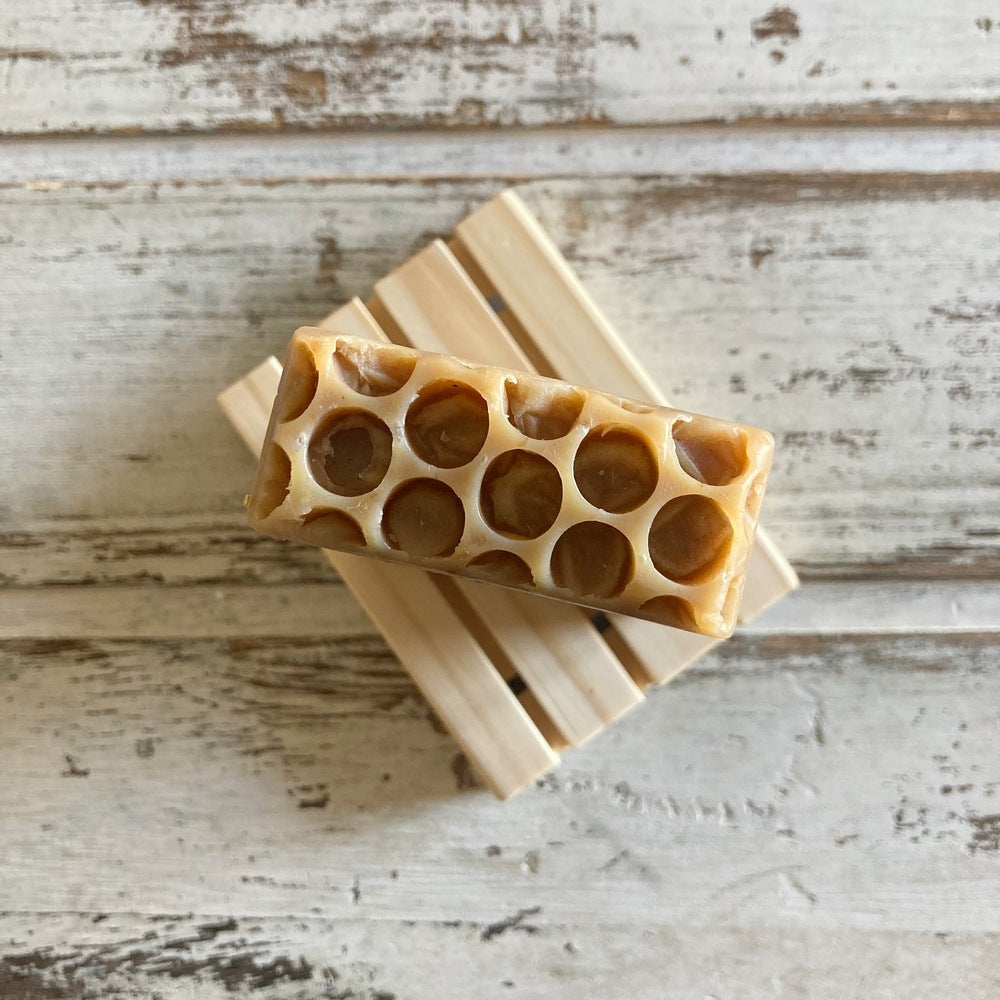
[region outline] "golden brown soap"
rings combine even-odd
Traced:
[[[476,578],[722,638],[733,630],[773,446],[768,432],[735,423],[626,400],[549,379],[303,327],[291,341],[249,504],[250,525],[269,535]]]

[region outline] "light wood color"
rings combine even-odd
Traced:
[[[439,619],[429,614],[420,628],[420,615],[407,615],[405,630],[416,629],[417,642],[405,643],[392,616],[390,567],[359,574],[350,567],[361,558],[327,554],[360,601],[386,633],[388,640],[468,755],[502,798],[539,776],[556,759],[537,755],[544,732],[548,753],[585,742],[642,700],[641,685],[665,682],[713,646],[716,640],[615,615],[612,628],[602,637],[584,611],[541,598],[464,581],[443,582],[411,572],[424,586],[424,613],[443,602],[453,629],[463,630],[462,652],[472,649],[477,675],[490,678],[485,688],[509,713],[514,696],[507,684],[519,677],[529,688],[518,707],[534,716],[537,726],[518,714],[518,725],[505,733],[482,721],[469,723],[466,712],[489,710],[489,696],[477,706],[444,665],[438,670],[429,654]],[[614,333],[559,252],[514,193],[505,191],[458,225],[452,247],[437,239],[378,283],[367,306],[356,299],[324,319],[319,326],[330,331],[401,344],[519,370],[538,371],[633,398],[662,402],[662,395]],[[751,599],[755,613],[777,600],[795,585],[794,573],[778,553],[769,551]],[[222,397],[238,428],[247,420],[240,407],[257,407],[266,393],[258,368]],[[487,770],[503,757],[502,742],[514,746],[528,734],[528,753],[516,752],[516,765],[505,760],[500,775]]]
[[[380,566],[370,559],[326,551],[326,556],[410,672],[416,684],[495,793],[505,799],[532,782],[559,760],[484,652],[427,574],[412,569]],[[273,357],[218,396],[220,406],[251,450],[259,454],[282,367]],[[375,329],[360,302],[351,302],[336,314],[338,325],[358,331]]]
[[[375,284],[376,297],[392,316],[411,346],[420,350],[437,352],[517,370],[532,371],[529,361],[444,242],[438,239]]]
[[[505,191],[460,223],[451,248],[440,239],[375,285],[378,299],[404,328],[410,323],[412,346],[512,368],[554,376],[575,384],[588,385],[632,399],[670,404],[605,319],[554,244],[513,191]],[[762,530],[758,532],[740,616],[744,622],[761,612],[799,585],[794,570]],[[691,644],[684,636],[667,648],[688,660],[715,642],[704,637]],[[636,646],[662,648],[662,628],[635,628]],[[506,326],[488,304],[484,293],[491,295]],[[459,304],[453,316],[445,304],[451,300]],[[677,672],[668,664],[663,680]],[[541,365],[531,363],[531,356],[542,359]],[[451,249],[462,255],[461,264]]]
[[[548,600],[538,607],[540,598],[458,580],[444,585],[447,593],[457,587],[477,619],[472,624],[473,633],[487,633],[486,648],[499,651],[492,661],[507,681],[517,675],[524,681],[562,738],[569,746],[579,746],[643,699],[640,691],[596,631],[584,611]],[[382,307],[388,308],[394,327],[402,331],[409,345],[453,355],[461,338],[467,336],[477,348],[505,337],[504,329],[442,243],[437,242],[376,285]],[[389,339],[365,306],[356,300],[322,320],[319,327],[356,336],[384,340]],[[407,288],[407,282],[417,272],[419,280]],[[526,359],[520,358],[510,367],[523,367]],[[427,577],[441,587],[441,577]]]
[[[524,355],[534,357],[542,373],[630,398],[666,404],[667,400],[611,327],[549,237],[513,191],[505,191],[457,225],[453,246],[479,278],[482,292],[500,300],[493,300]],[[652,679],[661,684],[707,651],[718,641],[707,637],[668,633],[652,623],[617,615],[612,617],[615,628]],[[754,617],[797,586],[796,574],[762,529],[758,530],[756,546],[751,556],[741,610],[741,621]]]
[[[571,745],[579,745],[642,700],[642,694],[591,623],[588,612],[538,597],[459,581],[458,586],[497,638],[527,684]],[[443,242],[436,241],[375,285],[378,301],[386,309],[411,346],[528,372],[531,365]]]
[[[513,317],[512,329],[529,339],[520,345],[525,352],[541,356],[545,361],[542,373],[631,398],[668,405],[666,397],[633,356],[599,310],[560,252],[514,191],[503,192],[457,225],[457,239],[467,250],[502,301],[501,317],[509,310]],[[762,530],[757,535],[757,555],[743,595],[743,619],[752,618],[798,585],[796,573]]]

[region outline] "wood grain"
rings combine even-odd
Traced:
[[[225,0],[101,0],[97,3],[13,0],[0,10],[0,128],[6,134],[311,129],[357,126],[491,126],[568,124],[633,124],[749,120],[996,122],[997,15],[971,0],[916,8],[900,0],[874,5],[853,1],[796,0],[794,4],[741,0],[719,8],[657,3],[627,4],[573,0],[488,1],[471,5],[435,0],[423,3],[272,0],[248,6]]]
[[[943,4],[804,0],[698,5],[653,2],[308,0],[12,0],[0,5],[0,722],[0,996],[24,1000],[223,1000],[436,1000],[440,996],[634,997],[638,1000],[855,1000],[998,996],[1000,796],[997,649],[1000,525],[997,73],[1000,12],[972,0]],[[678,403],[774,427],[780,455],[763,519],[807,584],[511,805],[495,804],[318,552],[251,535],[241,514],[253,464],[213,407],[216,392],[287,341],[290,331],[359,293],[508,183],[515,182],[632,349]]]
[[[643,700],[642,691],[589,621],[593,611],[537,600],[537,595],[516,593],[471,581],[456,581],[455,586],[477,621],[471,628],[489,631],[495,644],[523,681],[568,746],[580,746]],[[517,349],[497,315],[444,243],[438,239],[389,275],[376,282],[372,307],[386,316],[390,328],[398,332],[408,346],[421,350],[460,356],[467,348],[480,362],[531,371],[527,357]],[[331,316],[329,329],[337,329]]]
[[[995,935],[840,930],[836,933],[793,925],[746,927],[729,924],[701,927],[652,925],[639,934],[632,928],[561,925],[530,907],[505,911],[491,921],[408,922],[302,917],[227,918],[212,914],[134,914],[0,915],[0,925],[11,940],[9,951],[0,961],[0,987],[10,995],[41,1000],[62,1000],[69,996],[219,1000],[251,996],[259,1000],[302,1000],[317,997],[345,1000],[437,1000],[441,996],[442,954],[447,955],[458,986],[486,1000],[501,1000],[520,990],[547,1000],[576,1000],[582,995],[655,997],[664,1000],[730,996],[733,983],[744,1000],[771,1000],[775,995],[816,1000],[868,1000],[867,983],[877,983],[886,996],[929,997],[928,985],[957,994],[986,998],[996,993]]]
[[[772,175],[735,178],[549,180],[520,188],[627,342],[671,399],[694,410],[716,412],[775,430],[779,452],[762,518],[783,550],[807,572],[857,573],[868,568],[984,575],[996,572],[1000,473],[995,422],[1000,367],[995,272],[1000,179],[992,174],[940,177],[906,174],[865,176]],[[0,397],[0,473],[18,489],[0,496],[0,515],[14,563],[47,544],[44,532],[81,536],[131,523],[149,545],[175,522],[206,532],[208,545],[195,564],[222,548],[244,549],[248,565],[283,551],[231,528],[253,468],[211,406],[215,392],[284,342],[295,326],[371,284],[498,189],[491,181],[347,183],[276,180],[252,182],[65,184],[1,189],[4,264],[0,284],[4,362],[22,391]]]
[[[732,639],[650,698],[622,724],[576,752],[520,800],[504,805],[470,784],[451,740],[430,723],[424,703],[381,641],[372,636],[187,639],[8,639],[0,642],[0,676],[18,722],[0,729],[0,752],[19,778],[0,787],[0,830],[7,848],[0,862],[5,908],[19,911],[185,913],[197,897],[199,912],[224,916],[472,922],[484,926],[536,906],[543,924],[633,927],[738,925],[957,935],[1000,931],[998,704],[994,633],[932,636],[758,636]]]
[[[155,178],[204,182],[285,178],[338,180],[501,179],[515,182],[546,177],[743,175],[821,173],[861,175],[916,172],[939,175],[994,172],[1000,156],[1000,128],[987,125],[953,125],[939,129],[899,124],[841,126],[743,123],[739,128],[673,125],[586,129],[567,127],[480,130],[472,137],[467,130],[343,130],[332,132],[291,132],[266,138],[240,133],[148,137],[109,136],[33,137],[4,140],[0,182],[45,185],[54,182],[148,182]]]
[[[110,585],[81,587],[45,586],[6,587],[0,605],[0,638],[68,640],[121,637],[158,639],[251,637],[271,639],[359,637],[376,631],[340,580],[324,567],[325,582],[292,584],[255,581],[253,585],[170,581],[166,587],[120,579]],[[1000,632],[1000,582],[975,579],[904,581],[884,579],[814,581],[739,629],[741,636],[983,634]]]
[[[506,798],[535,781],[559,760],[552,747],[508,683],[486,644],[475,633],[433,576],[405,566],[395,573],[367,558],[326,550],[322,555],[338,574],[407,671],[443,725],[450,731],[477,772],[500,798]],[[220,394],[217,403],[252,454],[261,454],[282,376],[282,364],[273,356]],[[336,327],[366,339],[385,339],[385,335],[358,298],[324,319],[323,326]],[[494,622],[482,622],[498,646],[505,642]]]

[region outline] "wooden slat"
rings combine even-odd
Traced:
[[[261,425],[261,414],[270,414],[275,394],[282,372],[282,365],[274,356],[268,358],[241,379],[222,392],[218,397],[220,407],[247,447],[256,455],[260,452],[266,431],[267,417]]]
[[[641,692],[580,609],[531,595],[460,581],[457,585],[571,746],[581,744],[643,699]],[[375,285],[378,299],[413,346],[516,369],[529,370],[529,363],[445,245],[438,240]]]
[[[505,799],[527,785],[557,763],[558,758],[456,614],[425,573],[402,567],[385,567],[368,558],[325,551],[325,555],[361,603],[441,719],[495,793]],[[249,384],[242,380],[219,395],[219,404],[255,454],[261,447],[281,371],[277,360],[271,358],[248,376]],[[354,302],[340,310],[343,326],[362,330],[368,323],[360,303]]]
[[[531,341],[531,348],[545,359],[543,373],[629,398],[665,403],[661,392],[625,346],[581,284],[561,253],[514,191],[508,190],[493,198],[459,223],[455,234],[503,300],[503,307],[511,310]]]
[[[385,333],[359,298],[354,298],[316,324],[318,328],[334,331],[361,338],[383,341],[387,339]]]
[[[436,240],[375,285],[376,295],[414,347],[523,371],[533,370],[527,357],[442,240]]]
[[[560,609],[551,622],[536,626],[530,610],[518,606],[535,598],[513,592],[482,596],[486,588],[428,573],[427,579],[451,606],[452,615],[469,632],[506,683],[520,676],[536,697],[524,692],[517,698],[548,745],[558,752],[566,746],[579,746],[633,705],[635,695],[642,696],[627,677],[621,683],[621,669],[585,619],[586,637],[578,640],[573,648],[565,648],[566,618],[583,616],[573,608]],[[387,328],[395,331],[399,340],[404,336],[390,313],[377,301],[381,324],[360,300],[355,299],[320,322],[318,327],[368,339],[387,341]],[[457,288],[439,284],[423,300],[431,302],[438,328],[448,331],[463,328],[477,329],[476,312]],[[559,688],[558,674],[580,672],[583,684],[603,667],[606,674],[606,690],[592,697],[593,705],[580,693],[573,702],[565,694],[558,705],[544,694],[548,687]],[[453,293],[463,324],[448,321],[448,311],[440,306]],[[437,348],[450,353],[446,343],[433,340],[435,325],[426,325],[420,335]],[[592,666],[575,667],[574,654],[586,650]],[[479,295],[466,277],[466,295]],[[505,608],[502,622],[493,616],[501,604]],[[444,688],[448,682],[443,676],[435,679]],[[609,658],[615,674],[607,673]],[[493,318],[501,333],[504,327]],[[460,599],[452,599],[457,589]]]
[[[521,345],[525,352],[543,359],[543,370],[571,382],[586,384],[629,398],[666,403],[666,399],[615,333],[547,234],[513,191],[504,192],[460,222],[455,232],[460,251],[474,260],[488,284],[503,298],[502,316],[508,309],[516,321],[508,324],[515,335],[530,338],[530,343]],[[613,622],[653,678],[662,682],[712,647],[714,641],[705,637],[672,637],[664,647],[663,628],[644,621],[614,615]],[[762,531],[750,560],[741,618],[749,618],[765,609],[797,585],[796,574]]]
[[[472,582],[462,588],[479,613],[503,639],[505,649],[516,664],[520,675],[539,701],[548,716],[573,745],[578,745],[595,735],[643,700],[642,692],[610,650],[584,612],[542,597],[505,591],[490,584]]]
[[[262,451],[274,398],[282,375],[282,366],[276,357],[269,357],[246,376],[219,393],[217,401],[224,414],[249,448],[256,456]]]
[[[614,632],[606,637],[636,683],[665,683],[716,644],[717,640],[624,616],[609,615]],[[439,241],[396,271],[389,284],[379,283],[376,287],[384,301],[387,294],[401,311],[410,306],[415,297],[405,287],[407,279],[419,283],[425,281],[439,293],[470,295],[470,284],[481,304],[486,302],[469,277],[469,271],[481,278],[476,259],[463,253],[462,268],[448,247]],[[470,358],[532,371],[537,370],[509,330],[490,309],[490,320],[481,320],[479,336],[470,332],[471,327],[456,322],[452,337],[441,332],[447,327],[415,318],[414,322],[430,329],[428,348],[455,354],[462,347],[481,353],[469,354]],[[573,298],[583,312],[579,330],[598,323],[608,334],[596,342],[601,354],[591,376],[583,374],[585,367],[573,372],[576,377],[564,376],[583,384],[593,384],[604,371],[619,372],[622,381],[628,378],[627,372],[633,372],[636,382],[648,383],[650,392],[647,398],[655,398],[655,388],[625,349],[581,288],[581,299]],[[579,283],[561,257],[556,256],[566,280],[580,289]],[[557,331],[552,328],[545,343],[560,343]],[[446,314],[437,319],[447,322]],[[550,364],[549,372],[557,374]]]

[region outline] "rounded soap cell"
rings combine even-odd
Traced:
[[[599,509],[614,513],[625,513],[636,509],[652,496],[658,480],[657,462],[651,446],[642,435],[631,429],[618,426],[601,426],[590,431],[579,446],[574,460],[573,471],[578,488],[585,499]]]
[[[405,420],[406,435],[414,452],[427,463],[438,468],[452,469],[465,465],[477,456],[485,443],[489,427],[489,413],[486,401],[480,393],[461,382],[450,380],[438,380],[424,386],[408,409]]]
[[[570,591],[579,598],[612,598],[619,595],[631,579],[634,569],[634,554],[628,538],[619,530],[601,522],[589,521],[576,524],[561,535],[554,548],[551,560],[551,573],[556,586]]]
[[[440,558],[451,554],[457,546],[464,530],[465,516],[462,502],[450,487],[438,481],[424,478],[407,481],[397,488],[386,501],[382,516],[382,531],[390,546],[411,556],[430,558]]]
[[[720,505],[713,499],[698,495],[684,495],[672,499],[659,510],[651,525],[648,539],[649,553],[654,566],[663,576],[678,583],[691,584],[701,583],[716,575],[726,562],[733,537],[733,527]]]
[[[484,476],[480,491],[481,510],[486,521],[497,532],[513,538],[534,539],[545,533],[557,519],[562,501],[562,481],[558,471],[552,463],[543,457],[525,450],[515,449],[502,454],[491,463]]]
[[[383,481],[391,461],[393,440],[391,431],[380,418],[364,410],[353,409],[336,411],[326,415],[317,426],[310,439],[307,452],[310,471],[316,482],[325,490],[343,497],[356,497],[372,491]]]

